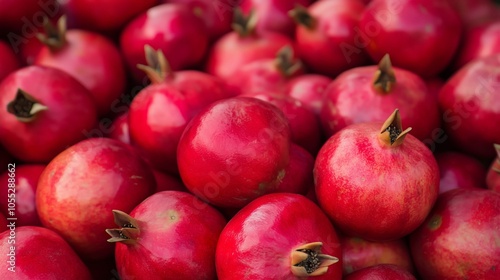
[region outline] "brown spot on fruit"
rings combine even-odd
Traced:
[[[439,215],[435,215],[429,220],[428,225],[429,229],[433,231],[434,230],[438,229],[441,226],[442,222],[442,217]]]

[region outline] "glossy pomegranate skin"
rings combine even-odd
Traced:
[[[114,119],[111,128],[110,132],[106,136],[110,138],[127,144],[131,144],[130,137],[129,129],[128,116],[128,111],[127,111]]]
[[[340,243],[335,229],[325,215],[318,206],[302,195],[285,193],[268,194],[256,199],[239,211],[227,224],[220,236],[216,251],[216,259],[217,275],[220,280],[245,279],[298,279],[290,271],[291,262],[290,255],[292,251],[307,243],[314,242],[323,242],[322,253],[339,258],[339,262],[331,265],[326,274],[319,276],[314,276],[314,279],[342,279],[342,260]]]
[[[500,100],[497,96],[500,85],[497,81],[500,79],[500,55],[497,55],[475,60],[459,70],[446,82],[439,94],[439,103],[443,116],[443,125],[446,133],[449,137],[451,143],[460,151],[482,158],[492,159],[495,155],[494,143],[500,143],[500,135],[498,132],[498,123],[500,123]]]
[[[440,185],[439,192],[442,193],[449,190],[457,188],[475,189],[480,188],[485,188],[486,169],[480,161],[474,158],[464,154],[450,151],[436,154],[436,158],[440,171]]]
[[[61,70],[40,66],[28,66],[11,73],[0,85],[0,129],[1,141],[5,148],[15,157],[26,162],[37,163],[46,163],[67,147],[76,143],[85,137],[85,132],[92,129],[97,122],[97,115],[95,106],[90,93],[84,86],[75,79]],[[48,110],[40,112],[37,118],[31,122],[27,123],[17,120],[15,116],[7,112],[7,104],[15,98],[18,89],[22,89],[35,98],[42,104],[48,107]]]
[[[282,34],[274,32],[259,32],[246,36],[242,36],[236,32],[232,31],[224,35],[213,44],[209,52],[207,61],[205,67],[207,73],[223,78],[227,78],[246,64],[262,59],[271,59],[275,57],[277,52],[285,46],[295,46],[290,38]]]
[[[93,279],[88,269],[79,257],[65,240],[56,233],[46,228],[34,226],[21,226],[15,228],[15,243],[8,243],[10,234],[10,229],[0,234],[0,248],[6,253],[1,255],[3,273],[9,274],[8,279],[18,280],[25,279],[64,279],[87,280]],[[11,273],[7,270],[9,266],[9,256],[6,255],[10,252],[9,246],[15,246],[15,273]]]
[[[315,114],[319,116],[321,109],[323,101],[323,96],[325,91],[328,86],[333,80],[329,77],[317,74],[304,74],[297,77],[291,79],[287,84],[285,90],[285,94],[300,101],[307,107],[311,109]]]
[[[126,75],[121,55],[117,47],[108,39],[100,34],[83,30],[68,30],[65,35],[67,42],[60,50],[52,51],[47,47],[42,48],[35,60],[34,64],[60,69],[71,75],[84,85],[91,92],[97,106],[98,111],[101,116],[110,112],[113,101],[118,100],[125,88],[126,82]]]
[[[37,164],[26,164],[22,165],[15,165],[15,176],[15,193],[16,205],[15,209],[16,225],[19,226],[41,226],[41,225],[36,208],[35,199],[36,190],[39,178],[41,174],[45,169],[45,165]],[[5,183],[0,186],[0,193],[6,197],[13,192],[8,190],[8,184]],[[0,210],[6,215],[8,215],[8,200],[6,199],[0,202]],[[7,182],[10,177],[7,170],[0,175],[0,182]]]
[[[424,223],[414,232],[410,236],[410,247],[414,262],[418,272],[423,279],[458,279],[462,278],[477,279],[499,279],[500,273],[498,267],[500,263],[500,246],[498,242],[498,229],[500,225],[500,194],[489,190],[473,190],[457,189],[441,194],[436,204]]]
[[[462,24],[459,16],[448,1],[416,0],[407,1],[389,0],[373,0],[368,5],[362,16],[360,23],[360,31],[364,33],[367,41],[366,50],[374,61],[379,61],[386,53],[390,54],[394,66],[406,69],[426,78],[438,75],[450,62],[459,45],[462,31]]]
[[[367,267],[383,264],[392,264],[404,269],[411,273],[415,272],[409,249],[404,239],[400,239],[384,242],[371,242],[360,238],[348,236],[342,236],[341,241],[343,256],[343,271],[345,275],[355,272]]]
[[[135,66],[141,64],[147,65],[144,52],[144,47],[147,43],[156,50],[161,49],[168,61],[170,66],[174,71],[194,66],[201,62],[206,52],[208,44],[208,36],[203,21],[195,15],[193,11],[184,5],[176,4],[162,4],[149,9],[128,23],[120,35],[120,47],[128,67],[136,81],[141,82],[146,75]]]
[[[160,0],[159,3],[174,3],[186,5],[197,13],[198,16],[203,20],[210,35],[212,41],[231,31],[231,25],[233,18],[233,10],[239,0],[220,0],[216,1],[208,0]]]
[[[281,33],[288,36],[293,37],[295,27],[295,23],[288,14],[297,4],[307,8],[313,1],[311,0],[270,0],[266,1],[256,0],[241,0],[239,1],[239,6],[245,14],[249,14],[251,10],[254,12],[258,19],[256,30],[260,31],[269,31]]]
[[[410,134],[405,137],[403,144],[396,147],[387,147],[380,142],[378,136],[382,122],[378,123],[364,123],[351,125],[333,135],[322,147],[316,159],[314,173],[316,185],[316,194],[320,205],[338,228],[347,234],[373,241],[387,241],[401,238],[416,229],[423,221],[431,209],[437,198],[439,183],[439,172],[437,164],[430,150],[421,142]]]
[[[123,279],[147,278],[152,279],[216,279],[215,262],[215,251],[219,235],[226,223],[225,218],[218,211],[201,201],[191,194],[177,191],[164,191],[155,194],[146,199],[129,214],[139,222],[140,234],[136,244],[131,245],[116,243],[115,258],[119,275]]]
[[[68,15],[69,23],[72,28],[80,28],[109,33],[118,31],[125,25],[141,13],[152,7],[156,4],[156,0],[146,0],[142,1],[126,0],[105,0],[101,1],[97,4],[92,0],[67,0],[61,1],[64,13]]]
[[[394,280],[416,280],[415,276],[409,272],[398,266],[389,264],[380,264],[362,269],[348,275],[343,278],[345,280],[385,280],[389,279]]]
[[[48,165],[40,177],[36,194],[36,205],[41,222],[44,226],[57,232],[69,243],[82,258],[91,260],[104,259],[113,253],[113,245],[107,242],[107,236],[105,229],[113,227],[114,223],[111,211],[115,209],[123,209],[123,211],[130,211],[143,200],[155,191],[155,179],[150,168],[131,147],[118,141],[106,138],[92,138],[80,142],[70,147],[55,157]],[[88,232],[85,227],[89,228]]]
[[[467,63],[475,59],[497,54],[500,52],[500,20],[497,20],[476,26],[470,29],[465,32],[463,42],[460,48],[454,63],[454,69],[458,70]]]
[[[436,99],[432,97],[423,80],[415,74],[401,68],[393,67],[396,81],[389,93],[378,93],[373,86],[373,77],[378,68],[377,66],[364,66],[345,71],[334,80],[325,91],[323,107],[320,116],[324,132],[328,137],[351,124],[366,122],[383,122],[396,108],[400,109],[402,122],[405,127],[412,127],[411,134],[421,140],[430,139],[435,130],[440,128],[440,120],[439,109]],[[420,114],[423,110],[427,114]]]
[[[0,81],[2,81],[8,75],[21,67],[21,65],[16,56],[16,55],[9,45],[6,42],[0,41],[0,61],[2,61],[1,65],[0,66]]]
[[[358,25],[365,6],[361,1],[345,0],[339,0],[337,1],[318,1],[314,3],[308,8],[308,13],[317,21],[316,26],[311,29],[299,24],[296,29],[295,35],[296,39],[296,44],[301,60],[316,73],[334,77],[348,69],[370,63],[369,57],[365,51],[365,46],[360,45],[359,40],[359,30]]]
[[[203,110],[190,121],[183,133],[178,146],[177,160],[181,178],[188,189],[200,198],[220,207],[239,208],[247,204],[253,199],[275,190],[277,184],[282,178],[289,163],[290,143],[290,131],[287,119],[281,110],[268,102],[248,97],[236,97],[215,102]]]

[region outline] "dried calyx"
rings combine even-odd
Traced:
[[[324,274],[328,271],[328,267],[333,264],[338,262],[340,260],[335,257],[321,253],[322,242],[314,242],[303,245],[291,252],[291,270],[294,275],[298,277],[318,276]]]
[[[26,122],[30,122],[34,120],[39,114],[39,113],[48,109],[48,107],[42,104],[37,100],[29,94],[21,89],[18,88],[15,99],[8,103],[7,107],[7,111],[15,116],[19,121]]]
[[[148,65],[138,64],[137,68],[145,72],[148,77],[152,83],[160,83],[164,81],[168,76],[172,75],[172,71],[168,62],[162,51],[159,49],[155,51],[150,45],[146,44],[144,47],[145,56],[147,64]]]
[[[380,61],[378,65],[378,68],[373,78],[373,86],[375,90],[379,93],[384,94],[389,93],[396,82],[396,78],[389,55],[390,54],[386,54]]]
[[[231,26],[234,31],[238,33],[241,37],[247,37],[255,34],[255,30],[257,22],[257,18],[255,14],[254,10],[251,10],[247,16],[245,16],[240,8],[235,8],[234,11],[233,21]]]
[[[36,37],[53,52],[54,52],[62,48],[66,43],[66,30],[67,26],[66,21],[66,16],[64,15],[59,18],[56,26],[54,26],[46,16],[44,19],[44,23],[43,25],[45,33],[36,33]]]
[[[305,26],[307,29],[311,30],[315,28],[317,23],[314,17],[311,16],[306,8],[300,5],[296,5],[294,9],[290,10],[288,13],[289,16],[293,18],[293,19],[297,24]]]
[[[111,242],[120,242],[130,244],[134,244],[140,232],[139,226],[137,221],[133,218],[127,214],[121,211],[117,210],[112,210],[113,214],[115,223],[119,228],[111,229],[106,229],[106,232],[112,237],[106,241]]]
[[[292,47],[288,45],[286,45],[278,52],[276,57],[275,60],[275,64],[278,69],[283,76],[288,77],[294,74],[299,70],[302,68],[302,63],[298,60],[294,58],[294,55]]]
[[[402,128],[401,118],[398,109],[396,109],[387,120],[383,124],[379,135],[379,139],[386,145],[394,147],[398,146],[402,144],[406,135],[410,132],[412,128],[410,127],[403,131]]]

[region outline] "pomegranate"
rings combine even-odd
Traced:
[[[175,3],[187,5],[190,8],[203,20],[209,33],[211,40],[214,41],[231,30],[231,24],[233,17],[233,10],[240,0],[219,0],[215,1],[211,0],[160,0],[160,3]]]
[[[492,164],[491,164],[487,174],[486,181],[487,188],[488,188],[495,191],[500,192],[500,146],[499,144],[495,144],[494,146],[496,150],[497,154],[497,156],[495,160],[493,160]]]
[[[389,264],[381,264],[373,266],[364,268],[346,276],[342,279],[347,280],[388,280],[386,279],[395,280],[416,280],[415,276],[409,272],[402,268],[398,266]]]
[[[219,235],[226,223],[225,218],[215,209],[188,193],[175,191],[163,191],[149,197],[134,208],[130,215],[118,210],[112,210],[118,228],[105,230],[111,237],[108,241],[116,244],[115,251],[115,256],[118,273],[121,279],[191,279],[216,279],[215,262],[215,251]]]
[[[473,27],[465,32],[462,45],[454,62],[454,70],[458,70],[467,63],[477,58],[485,57],[500,53],[500,20],[497,20]]]
[[[320,205],[339,229],[349,235],[373,241],[382,241],[398,239],[412,232],[423,222],[436,200],[439,186],[439,169],[432,153],[421,141],[409,133],[411,127],[403,131],[398,109],[396,109],[381,127],[377,122],[353,124],[334,134],[323,146],[317,156],[314,169],[317,197]]]
[[[39,38],[45,45],[39,52],[33,64],[60,69],[71,75],[88,88],[92,95],[97,106],[98,112],[101,116],[110,112],[113,101],[117,100],[123,92],[125,88],[125,71],[120,52],[114,44],[108,39],[100,34],[83,30],[74,29],[66,31],[66,17],[64,16],[59,19],[57,28],[46,19],[46,34],[39,34]]]
[[[319,116],[323,102],[323,97],[326,87],[332,82],[331,78],[322,75],[316,74],[304,74],[297,77],[291,79],[287,84],[285,90],[285,94],[302,102],[303,105],[312,110],[315,114]]]
[[[13,215],[9,215],[10,213],[9,208],[13,208],[9,204],[10,200],[6,199],[0,200],[0,208],[3,213],[9,216],[16,216],[16,226],[41,226],[35,203],[35,195],[38,182],[40,175],[45,170],[45,165],[37,164],[24,164],[22,165],[11,165],[10,168],[0,175],[0,182],[3,182],[0,186],[0,193],[6,198],[14,198],[15,204]],[[6,182],[11,182],[16,187],[13,190]]]
[[[221,207],[240,208],[254,199],[267,193],[273,192],[286,174],[286,170],[290,159],[290,131],[288,121],[280,109],[269,103],[255,98],[243,97],[236,97],[215,102],[203,110],[190,121],[182,135],[178,146],[177,159],[180,175],[188,190],[204,200]]]
[[[495,150],[492,148],[494,143],[500,143],[500,133],[498,133],[498,125],[500,122],[500,100],[497,93],[500,89],[500,53],[498,55],[477,59],[468,64],[455,73],[452,77],[448,79],[439,94],[439,104],[443,114],[443,126],[450,140],[458,150],[480,158],[491,159],[495,156]]]
[[[498,241],[498,230],[500,226],[500,194],[489,190],[477,190],[457,189],[446,192],[440,195],[435,206],[423,224],[414,232],[410,236],[410,243],[411,251],[416,268],[422,279],[498,279],[500,275],[500,245]]]
[[[239,6],[244,14],[249,15],[250,13],[254,13],[258,20],[256,26],[256,30],[260,32],[263,31],[269,31],[281,33],[288,36],[293,37],[295,26],[294,21],[289,16],[288,14],[296,5],[307,6],[311,4],[312,0],[270,0],[266,1],[254,0],[236,0],[239,2]]]
[[[457,188],[466,188],[468,189],[485,188],[486,169],[480,161],[472,157],[456,152],[443,152],[435,155],[439,167],[441,180],[440,178],[439,194],[449,190]]]
[[[391,58],[387,54],[380,62],[378,66],[366,66],[354,68],[344,72],[335,79],[325,91],[323,107],[321,113],[321,120],[325,134],[330,136],[349,125],[357,123],[382,121],[396,108],[407,113],[402,116],[402,121],[412,128],[412,135],[421,140],[428,139],[435,135],[437,130],[443,132],[440,128],[440,122],[439,109],[436,98],[432,97],[423,80],[415,74],[406,70],[391,66]],[[425,115],[420,113],[426,111]]]
[[[215,41],[209,53],[205,68],[208,73],[223,78],[227,78],[243,66],[249,63],[257,60],[274,58],[279,50],[288,45],[293,47],[294,44],[290,38],[280,33],[268,31],[258,32],[254,29],[258,18],[252,15],[248,17],[244,17],[240,9],[235,9],[235,18],[232,26],[234,31],[228,33]]]
[[[287,193],[266,194],[251,202],[237,213],[227,224],[220,235],[216,250],[216,263],[218,280],[247,279],[303,279],[314,276],[310,279],[329,279],[333,280],[342,278],[342,260],[340,244],[335,230],[328,218],[318,206],[302,195]]]
[[[0,81],[2,80],[11,73],[18,69],[21,66],[16,55],[6,42],[0,41],[0,61],[2,61],[2,64],[0,66]]]
[[[371,242],[357,237],[345,236],[341,238],[341,243],[343,255],[343,268],[344,276],[358,270],[368,267],[383,264],[389,264],[396,265],[406,270],[411,273],[414,273],[414,268],[408,247],[404,239],[382,242]]]
[[[112,254],[113,246],[106,242],[106,236],[105,229],[113,225],[112,215],[104,215],[114,209],[130,210],[155,191],[155,179],[149,167],[129,145],[107,138],[92,138],[80,142],[70,147],[55,157],[48,165],[40,177],[36,193],[36,205],[41,222],[44,226],[57,232],[85,259],[104,259]],[[82,230],[82,224],[92,228],[91,232]]]
[[[11,229],[0,233],[0,249],[5,253],[1,255],[2,270],[6,279],[18,280],[25,279],[60,279],[89,280],[92,278],[88,269],[82,261],[64,239],[54,232],[46,228],[34,226],[21,226],[15,228],[14,238]]]
[[[154,170],[153,169],[153,173],[155,177],[156,181],[156,188],[155,193],[162,191],[172,190],[177,191],[182,191],[187,192],[186,188],[183,184],[180,179],[169,174],[160,171]]]
[[[41,66],[28,66],[12,73],[1,82],[0,87],[0,136],[0,141],[3,145],[14,157],[27,162],[33,162],[46,163],[67,147],[78,142],[85,137],[85,131],[93,128],[97,121],[97,115],[95,106],[89,91],[79,82],[68,74],[58,69]]]
[[[144,55],[144,49],[145,45],[149,45],[156,49],[161,49],[168,60],[171,68],[177,70],[194,66],[201,62],[206,52],[208,44],[208,36],[203,21],[190,9],[187,6],[179,4],[163,4],[151,8],[127,24],[123,30],[120,37],[120,46],[130,71],[137,82],[143,81],[145,74],[136,67],[137,64],[148,64]]]
[[[363,45],[373,60],[378,61],[387,53],[391,55],[394,65],[411,71],[425,78],[436,76],[443,71],[452,59],[459,45],[462,32],[462,24],[458,14],[449,1],[417,0],[406,1],[392,0],[372,0],[365,9],[360,21],[360,32],[363,36]]]
[[[113,119],[112,128],[107,135],[109,138],[117,140],[124,143],[129,144],[131,143],[130,138],[129,130],[128,117],[128,111]]]
[[[152,7],[156,4],[157,0],[144,0],[140,1],[130,0],[104,0],[97,3],[92,0],[58,0],[62,5],[63,10],[70,20],[70,26],[76,28],[88,29],[103,32],[111,32],[120,30],[122,27],[135,17],[141,13]]]
[[[300,57],[308,67],[310,67],[314,72],[333,77],[348,69],[369,63],[369,57],[360,43],[360,38],[358,25],[365,6],[360,0],[338,0],[336,1],[318,1],[314,3],[308,8],[301,7],[297,7],[290,13],[298,25],[295,33],[297,49]]]

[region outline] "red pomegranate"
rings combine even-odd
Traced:
[[[113,246],[106,242],[106,236],[105,229],[113,226],[113,217],[109,213],[114,209],[132,210],[139,203],[154,192],[156,185],[155,179],[150,168],[130,146],[121,142],[106,138],[92,138],[80,142],[70,147],[55,157],[48,165],[40,177],[36,193],[36,205],[41,222],[44,226],[57,232],[85,259],[104,259],[112,254]],[[92,229],[88,231],[82,229],[83,225]]]
[[[137,82],[141,82],[144,78],[145,74],[137,68],[137,64],[147,64],[144,52],[145,45],[149,45],[156,49],[161,49],[168,60],[171,68],[174,70],[178,70],[194,66],[201,62],[207,50],[208,42],[208,35],[203,21],[190,9],[184,5],[171,3],[159,5],[149,9],[128,23],[122,31],[120,38],[120,46],[124,57],[129,69]]]
[[[105,230],[111,237],[108,241],[116,244],[115,257],[118,273],[121,279],[186,279],[216,279],[215,262],[215,251],[219,235],[227,222],[220,212],[188,193],[175,191],[164,191],[152,195],[135,207],[129,215],[119,210],[112,210],[118,228]]]
[[[500,192],[500,146],[499,144],[495,144],[495,149],[497,153],[497,156],[495,160],[493,160],[492,164],[491,164],[487,174],[486,181],[487,188],[488,188],[494,191]]]
[[[110,112],[113,101],[117,100],[124,91],[126,82],[125,71],[120,52],[113,42],[100,34],[83,30],[73,29],[66,31],[66,17],[64,16],[59,19],[57,28],[51,24],[47,19],[46,24],[46,34],[40,34],[39,38],[45,45],[39,52],[33,64],[56,68],[66,72],[75,78],[85,86],[91,93],[97,106],[98,112],[101,116]]]
[[[492,148],[494,143],[500,143],[500,133],[498,133],[498,125],[500,122],[500,100],[497,93],[500,89],[500,54],[478,59],[471,62],[462,68],[451,77],[446,82],[439,94],[439,103],[443,116],[443,126],[450,140],[458,150],[480,158],[491,159],[495,156],[495,150]]]
[[[412,128],[412,135],[421,140],[431,139],[436,130],[440,130],[440,119],[439,110],[436,98],[432,97],[425,83],[420,77],[413,73],[397,67],[392,67],[390,58],[387,54],[380,62],[378,66],[366,66],[349,69],[337,77],[325,91],[323,107],[321,113],[321,120],[325,134],[330,136],[349,125],[357,123],[384,121],[396,107],[405,113],[401,116],[403,122]]]
[[[96,109],[90,93],[82,84],[68,74],[58,69],[41,66],[28,66],[14,72],[3,80],[0,87],[0,140],[3,146],[15,157],[26,162],[46,163],[67,147],[76,143],[85,137],[85,132],[93,128],[97,121]]]
[[[2,62],[0,66],[0,81],[16,70],[21,66],[16,55],[9,45],[6,42],[0,41],[0,61],[3,61]]]
[[[255,16],[244,17],[240,9],[235,9],[235,18],[232,26],[234,31],[228,33],[215,41],[209,53],[205,68],[208,73],[223,78],[227,78],[243,66],[251,62],[263,59],[269,59],[274,58],[279,50],[288,45],[293,47],[294,44],[290,38],[280,33],[268,31],[256,32],[255,27],[257,20]]]
[[[423,222],[436,200],[439,186],[439,169],[432,153],[422,142],[409,133],[410,127],[403,131],[398,109],[380,127],[380,123],[362,123],[349,126],[333,135],[322,147],[316,159],[314,171],[317,198],[321,207],[341,230],[349,235],[373,241],[382,241],[398,239],[412,232]]]
[[[291,13],[297,24],[295,35],[299,56],[307,66],[317,73],[333,77],[348,69],[369,63],[369,57],[365,51],[366,46],[362,45],[358,25],[365,6],[360,0],[338,0],[336,1],[317,1],[307,8],[301,7],[296,7]]]
[[[307,278],[337,280],[342,278],[342,260],[340,244],[335,230],[327,217],[318,206],[302,195],[286,193],[266,194],[256,199],[239,211],[227,224],[220,236],[216,250],[216,261],[217,275],[219,280],[248,279],[303,279]]]
[[[62,237],[50,230],[42,227],[32,226],[21,226],[15,228],[14,238],[10,229],[0,233],[0,248],[2,252],[0,259],[2,264],[1,266],[5,279],[19,280],[28,279],[63,279],[86,280],[92,279],[91,275],[88,269],[79,257]]]
[[[398,266],[389,264],[381,264],[365,268],[350,274],[343,278],[345,280],[389,280],[387,279],[394,280],[416,280],[415,276],[406,270]]]
[[[312,110],[315,114],[319,116],[322,106],[324,93],[328,85],[332,82],[331,78],[322,75],[316,74],[304,74],[297,77],[291,79],[287,84],[285,90],[285,94],[300,101],[307,107]]]
[[[480,161],[475,158],[456,152],[449,151],[451,152],[444,152],[436,154],[435,159],[436,157],[440,172],[440,181],[439,194],[449,190],[457,188],[475,189],[480,188],[485,188],[486,169]]]
[[[463,42],[453,65],[455,70],[459,69],[469,62],[477,58],[481,58],[500,53],[500,20],[497,20],[476,26],[470,29],[465,32]]]
[[[498,236],[500,225],[500,194],[489,190],[477,190],[455,189],[440,195],[435,206],[423,224],[414,232],[410,236],[410,243],[411,251],[416,268],[422,279],[478,279],[491,280],[500,278],[500,245],[498,241]]]
[[[395,265],[411,273],[415,272],[409,249],[404,239],[399,239],[391,241],[381,242],[371,242],[358,237],[344,236],[341,239],[341,243],[343,255],[343,269],[344,275],[350,274],[364,268],[382,264],[390,264]]]
[[[7,170],[0,175],[0,182],[12,182],[16,189],[12,189],[7,183],[0,185],[0,193],[6,198],[14,198],[15,206],[14,215],[16,218],[16,226],[41,226],[41,225],[36,208],[35,199],[36,190],[39,178],[45,168],[45,165],[37,164],[25,164],[21,165],[13,165]],[[0,201],[0,208],[3,213],[9,216],[9,199],[5,199]]]
[[[360,31],[363,36],[366,50],[374,61],[379,61],[385,54],[389,53],[395,66],[409,70],[425,78],[437,76],[451,61],[459,45],[462,32],[462,24],[458,14],[449,1],[417,0],[406,1],[392,0],[372,0],[367,6],[360,20]]]
[[[290,158],[290,131],[288,121],[280,109],[269,103],[255,98],[243,97],[236,97],[215,102],[203,110],[190,121],[183,133],[178,146],[177,159],[180,175],[188,190],[204,200],[221,207],[240,208],[254,199],[267,193],[273,192],[285,175]]]

